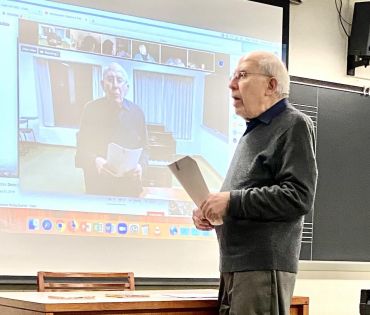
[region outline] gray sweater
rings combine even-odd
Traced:
[[[291,272],[297,272],[301,243],[304,215],[312,210],[314,200],[317,178],[317,169],[315,155],[315,136],[313,124],[310,118],[288,104],[286,109],[274,118],[267,124],[262,123],[241,138],[222,187],[220,191],[230,191],[230,202],[224,218],[224,224],[216,228],[220,251],[220,272],[231,272],[253,270],[277,270]]]

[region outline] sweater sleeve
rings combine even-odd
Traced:
[[[253,187],[231,191],[229,207],[226,215],[243,219],[266,221],[289,221],[306,214],[311,211],[313,206],[317,179],[317,168],[315,154],[315,135],[312,121],[308,118],[301,118],[296,120],[294,124],[283,133],[277,140],[272,159],[274,161],[271,165],[273,184],[269,186]]]

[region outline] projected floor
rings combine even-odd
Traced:
[[[85,194],[83,176],[81,169],[76,169],[74,160],[76,152],[75,148],[57,146],[45,145],[34,143],[21,143],[20,148],[21,153],[20,160],[20,189],[25,192],[50,192],[68,194]],[[168,189],[151,186],[145,189],[142,197],[146,198],[169,199],[174,195],[178,199],[189,200],[187,194],[182,190],[180,185],[170,171],[164,168],[163,173],[171,178],[171,184]],[[222,183],[222,179],[201,157],[194,157],[198,163],[207,184],[211,191],[218,191]],[[171,188],[174,188],[174,193],[171,193]]]

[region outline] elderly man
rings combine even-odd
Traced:
[[[289,91],[289,77],[285,66],[275,55],[265,52],[254,52],[241,58],[229,84],[231,91],[235,112],[246,120],[246,130],[239,142],[220,193],[210,194],[200,207],[193,212],[193,220],[196,227],[202,230],[216,229],[220,251],[220,269],[221,273],[220,294],[220,314],[247,315],[288,315],[298,266],[304,217],[313,207],[317,178],[317,169],[315,157],[315,132],[311,119],[287,103],[287,98]]]
[[[142,191],[141,178],[143,168],[146,164],[146,157],[145,150],[147,143],[147,134],[144,115],[140,107],[125,98],[129,88],[127,72],[118,63],[111,63],[103,72],[102,87],[105,93],[104,97],[90,102],[86,104],[83,112],[77,140],[76,167],[80,167],[84,170],[85,187],[87,193],[108,195],[139,196]],[[143,148],[143,152],[136,167],[122,174],[115,174],[109,171],[106,167],[106,161],[108,146],[111,142],[127,149],[136,149]]]

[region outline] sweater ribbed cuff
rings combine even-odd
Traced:
[[[231,191],[230,192],[230,199],[228,208],[226,212],[226,215],[229,216],[238,216],[238,212],[240,211],[241,199],[241,191],[239,190],[233,190]]]

